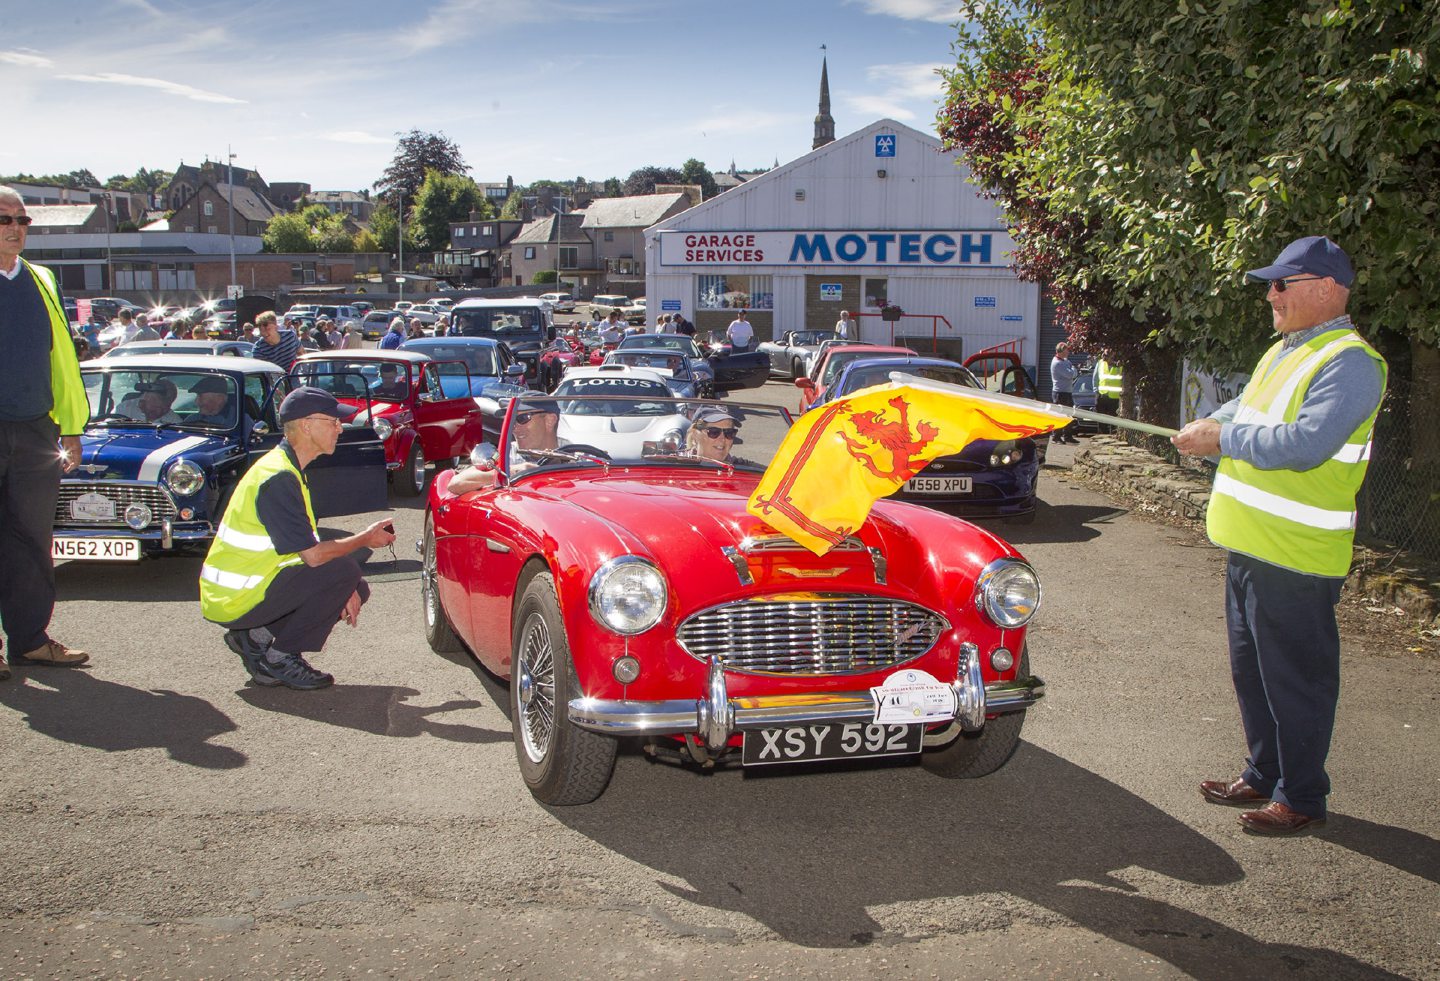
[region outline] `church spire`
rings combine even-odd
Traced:
[[[830,111],[830,97],[828,79],[828,62],[826,56],[822,54],[822,73],[821,77],[818,112],[814,122],[814,138],[811,149],[816,149],[835,140],[835,123]],[[826,50],[826,45],[821,45],[822,52]]]

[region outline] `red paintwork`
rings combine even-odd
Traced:
[[[617,469],[606,475],[598,468],[530,475],[513,484],[457,498],[447,493],[448,474],[432,485],[428,506],[436,531],[440,599],[453,627],[486,668],[503,677],[510,674],[512,615],[523,571],[533,562],[553,573],[580,684],[588,697],[646,700],[702,697],[707,666],[680,649],[673,638],[678,624],[699,610],[748,596],[787,592],[849,592],[902,598],[943,614],[953,627],[928,654],[910,664],[948,682],[956,677],[959,643],[973,640],[984,654],[1003,644],[1018,653],[1024,646],[1024,630],[1004,631],[985,620],[973,606],[974,580],[987,563],[1001,556],[1020,557],[1010,545],[980,528],[923,507],[880,501],[859,533],[866,545],[878,547],[888,560],[888,586],[877,585],[869,552],[833,552],[819,558],[804,550],[750,555],[754,585],[744,587],[721,549],[771,529],[744,509],[759,475],[697,475],[694,470]],[[600,626],[589,613],[587,591],[592,573],[609,559],[627,554],[648,558],[666,575],[670,609],[656,628],[627,639]],[[771,677],[726,673],[730,696],[860,690],[883,682],[890,669],[869,674],[825,677]],[[639,681],[623,689],[610,674],[612,660],[627,652],[641,660]],[[797,578],[781,568],[838,570],[824,578]],[[986,682],[1014,677],[994,674],[983,657]]]
[[[475,446],[484,441],[483,416],[472,397],[441,398],[429,402],[420,400],[419,395],[428,391],[441,392],[437,377],[432,384],[431,374],[441,362],[415,362],[397,359],[383,362],[397,365],[408,380],[407,397],[396,401],[383,401],[372,396],[370,402],[375,418],[387,419],[395,429],[384,443],[387,465],[403,465],[415,440],[421,441],[423,459],[427,462],[442,462],[458,456],[467,456]],[[343,359],[344,352],[318,352],[300,361],[318,361]],[[341,398],[338,402],[364,410],[365,398]],[[366,362],[381,363],[379,359],[367,357]]]
[[[799,410],[802,414],[824,397],[827,386],[820,383],[820,379],[824,378],[828,366],[838,355],[845,358],[864,357],[881,357],[885,355],[898,355],[913,356],[915,352],[906,347],[870,345],[839,345],[828,348],[809,376],[796,379],[794,383],[801,391]]]

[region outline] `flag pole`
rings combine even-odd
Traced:
[[[989,401],[1018,408],[1033,410],[1037,407],[1037,401],[1001,393],[922,378],[900,371],[889,372],[889,379],[894,382],[919,389]],[[1046,410],[1078,420],[1085,420],[1163,437],[1175,436],[1178,430],[1054,403],[1038,403]]]

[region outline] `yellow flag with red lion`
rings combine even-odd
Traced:
[[[1008,440],[1038,436],[1067,425],[1072,419],[1042,404],[947,385],[945,391],[891,383],[862,390],[851,397],[824,404],[802,415],[788,433],[749,501],[747,511],[821,556],[864,523],[874,502],[897,491],[933,459],[957,453],[975,440]]]

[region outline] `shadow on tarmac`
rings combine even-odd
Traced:
[[[232,769],[245,765],[248,757],[233,748],[210,744],[211,738],[238,729],[230,718],[203,698],[166,690],[144,691],[95,677],[84,669],[20,668],[14,680],[0,687],[0,703],[22,715],[33,731],[66,742],[112,752],[161,747],[177,762],[206,769]]]
[[[445,713],[481,707],[483,703],[472,700],[450,700],[434,706],[406,704],[406,700],[420,694],[416,689],[385,685],[348,685],[341,683],[323,692],[304,692],[281,688],[243,688],[236,693],[241,699],[254,708],[383,736],[410,738],[426,735],[456,743],[479,744],[510,742],[511,731],[494,731],[466,724],[450,723],[432,718]]]
[[[1063,916],[1086,929],[1162,959],[1190,977],[1222,979],[1284,975],[1370,978],[1394,976],[1331,950],[1264,941],[1192,911],[1142,896],[1118,876],[1134,866],[1195,886],[1222,886],[1243,880],[1243,869],[1223,848],[1134,794],[1045,750],[1024,743],[1006,769],[981,781],[946,781],[915,766],[879,767],[865,774],[864,794],[857,797],[855,778],[843,770],[794,771],[758,780],[730,770],[701,781],[685,770],[623,755],[609,790],[588,806],[549,809],[556,820],[619,854],[687,885],[663,888],[697,905],[743,913],[795,943],[820,948],[895,942],[868,911],[899,903],[1005,893]],[[937,934],[1003,928],[1028,913],[1021,907],[961,902],[931,909]],[[636,833],[636,813],[663,834]]]
[[[85,562],[67,561],[55,567],[57,601],[146,602],[183,602],[195,604],[198,617],[199,591],[199,576],[203,554],[142,559],[139,563]]]
[[[1409,874],[1440,884],[1440,840],[1406,829],[1384,825],[1330,811],[1323,839],[1329,843],[1340,846]]]

